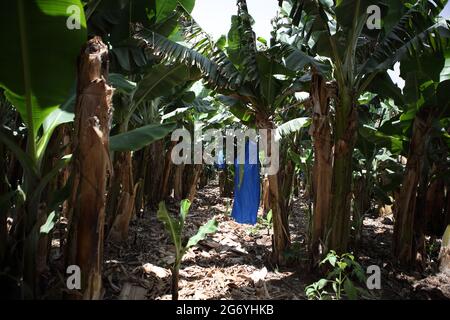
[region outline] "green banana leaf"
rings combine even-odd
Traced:
[[[277,128],[277,133],[280,137],[284,137],[294,132],[296,132],[302,129],[303,128],[309,127],[311,123],[311,119],[308,117],[301,117],[289,121],[281,125]]]
[[[40,138],[37,144],[37,156],[39,163],[44,155],[46,148],[55,129],[62,124],[72,122],[74,119],[74,115],[76,99],[76,91],[74,88],[71,94],[67,100],[63,104],[48,115],[43,122],[43,134]],[[136,87],[136,83],[128,80],[121,74],[111,73],[107,81],[119,92],[130,95]]]
[[[180,220],[172,217],[168,212],[164,202],[160,202],[158,211],[157,212],[157,216],[158,220],[162,222],[171,239],[175,246],[176,252],[177,255],[182,252],[183,248],[181,242],[181,236],[182,228],[180,224]]]
[[[154,124],[148,125],[123,133],[110,137],[110,150],[115,151],[136,151],[150,144],[163,138],[173,131],[176,127],[176,123],[166,123],[164,124]]]
[[[146,75],[138,84],[136,89],[133,94],[132,100],[134,105],[139,105],[144,101],[153,99],[161,96],[170,95],[174,89],[188,81],[199,77],[198,75],[193,75],[189,69],[184,64],[179,64],[170,66],[159,64],[150,69]]]
[[[65,101],[75,80],[76,64],[76,59],[82,45],[86,40],[86,23],[81,0],[61,0],[57,1],[41,0],[8,0],[2,2],[2,7],[0,15],[0,36],[5,44],[2,48],[0,55],[0,87],[4,87],[6,97],[19,111],[25,123],[35,136],[46,118],[57,106]],[[68,24],[74,16],[70,16],[75,12],[70,10],[71,5],[79,8],[80,17],[80,29],[69,29]]]
[[[205,224],[200,227],[196,235],[192,236],[188,241],[187,246],[186,244],[185,250],[189,249],[190,247],[194,246],[200,241],[205,239],[208,234],[215,233],[217,230],[218,224],[217,220],[215,218],[211,219]]]

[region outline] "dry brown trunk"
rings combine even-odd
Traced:
[[[71,220],[68,250],[66,260],[68,265],[76,265],[80,267],[82,280],[81,295],[82,299],[100,299],[102,295],[102,268],[105,210],[105,199],[107,175],[110,168],[109,147],[109,135],[112,112],[111,101],[114,90],[107,84],[108,74],[108,50],[99,37],[93,37],[83,48],[79,57],[77,95],[75,118],[73,169],[74,179],[70,204],[71,210]],[[81,298],[75,292],[70,298]]]
[[[205,170],[202,170],[200,174],[199,183],[199,188],[201,189],[208,185],[208,176]]]
[[[174,199],[178,201],[182,200],[183,196],[183,180],[184,164],[176,165],[175,172],[173,181]]]
[[[419,183],[417,193],[416,202],[416,206],[414,214],[413,235],[412,251],[413,255],[413,259],[415,259],[416,267],[421,268],[422,272],[424,270],[426,261],[425,235],[426,225],[425,207],[426,203],[426,196],[428,181],[428,173],[424,173],[421,169],[421,175],[419,179]]]
[[[144,199],[145,189],[145,183],[147,176],[147,172],[146,168],[148,159],[149,148],[145,148],[145,149],[133,154],[134,165],[132,166],[135,168],[133,177],[134,181],[136,181],[135,185],[136,187],[135,198],[134,202],[136,215],[141,218],[142,213],[146,204]]]
[[[230,174],[226,165],[225,164],[225,168],[219,172],[219,185],[220,193],[221,197],[231,197],[233,192],[233,182],[231,178],[230,179]]]
[[[326,242],[327,228],[331,206],[331,187],[333,171],[332,162],[333,161],[331,128],[329,114],[329,99],[325,81],[321,75],[314,74],[312,80],[311,91],[310,95],[313,103],[313,122],[310,130],[310,134],[313,138],[314,151],[315,159],[313,169],[313,197],[314,206],[312,228],[312,240],[310,245],[310,249],[313,265],[319,261],[324,250],[323,246]]]
[[[443,233],[447,225],[445,217],[445,183],[444,179],[440,177],[436,177],[430,184],[427,191],[426,196],[426,203],[424,207],[427,227],[427,234],[431,236],[435,236],[440,237]],[[437,174],[439,173],[435,171]]]
[[[290,247],[290,238],[288,218],[288,211],[286,205],[287,203],[283,193],[283,174],[280,169],[278,172],[268,176],[269,184],[269,200],[271,205],[273,224],[272,249],[271,262],[280,266],[286,265],[285,251]],[[263,115],[257,114],[258,127],[261,129],[265,129],[274,130],[275,127],[272,121]],[[269,131],[267,135],[267,155],[270,159],[272,156],[271,151],[272,147],[272,143],[275,143],[272,136]],[[279,163],[284,163],[279,159],[278,159]]]
[[[272,262],[280,266],[285,265],[286,261],[284,254],[290,244],[290,238],[288,224],[288,217],[286,209],[284,206],[285,202],[279,188],[280,185],[278,173],[274,175],[269,175],[269,181],[270,199],[273,221],[273,229],[274,231],[272,245]]]
[[[183,169],[181,193],[181,197],[182,199],[186,199],[188,197],[191,186],[192,185],[195,172],[195,165],[193,164],[185,164]]]
[[[135,189],[132,171],[132,161],[131,152],[121,152],[115,155],[118,156],[114,170],[115,177],[118,178],[113,180],[116,185],[121,189],[117,199],[109,199],[112,201],[117,201],[117,205],[115,207],[115,212],[113,212],[114,220],[110,229],[109,238],[113,241],[118,242],[122,242],[126,241],[128,236],[129,224],[133,215],[134,209]]]
[[[63,154],[68,155],[72,153],[71,136],[72,128],[72,124],[64,124],[59,127],[60,129],[59,133],[60,133],[62,137],[61,141],[64,148]],[[71,172],[70,167],[63,168],[61,173],[58,177],[58,189],[61,189],[68,183]],[[67,217],[68,205],[68,201],[64,201],[62,205],[61,217]],[[62,244],[62,239],[60,239],[60,240]]]
[[[191,203],[193,202],[197,191],[197,187],[202,170],[202,165],[200,164],[196,164],[194,167],[194,171],[192,176],[192,180],[191,180],[189,189],[187,197],[190,201]]]
[[[169,194],[169,179],[173,164],[172,165],[171,156],[172,150],[177,143],[177,142],[173,141],[166,153],[165,158],[164,172],[162,180],[161,192],[162,196],[161,195],[161,200],[167,198]]]
[[[147,205],[156,206],[162,200],[161,193],[161,187],[163,182],[164,176],[165,157],[164,156],[164,140],[159,140],[152,144],[148,148],[148,154],[147,158],[148,160],[145,164],[145,177],[144,186],[146,202]]]
[[[291,195],[293,188],[294,166],[292,162],[293,161],[288,160],[285,165],[284,163],[281,170],[282,179],[282,183],[281,187],[283,195],[284,203],[284,207],[287,212],[288,216],[290,213],[292,208]]]

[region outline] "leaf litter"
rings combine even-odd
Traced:
[[[218,230],[196,246],[188,250],[183,259],[180,271],[179,298],[187,300],[220,299],[246,300],[251,299],[306,299],[303,288],[322,277],[309,271],[306,247],[306,208],[303,199],[294,199],[293,213],[290,219],[291,238],[296,250],[288,255],[296,261],[291,267],[279,268],[270,264],[271,240],[272,230],[263,225],[254,226],[238,224],[230,217],[229,198],[220,197],[218,185],[210,185],[198,191],[197,197],[186,220],[184,240],[194,235],[199,227],[214,216],[219,223]],[[120,245],[107,243],[105,250],[104,277],[105,299],[156,299],[166,300],[171,299],[170,285],[171,273],[170,268],[175,260],[174,248],[162,225],[157,219],[155,210],[149,210],[140,218],[135,217],[130,226],[129,238],[127,242]],[[432,272],[419,274],[400,271],[390,263],[390,247],[393,225],[385,223],[387,217],[375,217],[367,215],[364,219],[363,233],[357,256],[363,266],[374,264],[381,266],[383,287],[377,297],[386,299],[429,298],[436,295],[436,283],[448,283],[448,278],[436,278]],[[169,210],[174,213],[178,212],[177,202],[171,200],[167,205]],[[445,293],[437,296],[446,298]]]

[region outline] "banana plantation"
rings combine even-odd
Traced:
[[[200,7],[211,0],[3,0],[0,18],[2,46],[0,57],[0,291],[1,299],[136,300],[311,300],[450,299],[450,19],[450,5],[444,0],[219,0],[214,3],[232,8],[227,25],[216,22],[222,36],[215,36],[196,18],[213,14]],[[257,12],[273,6],[272,20],[260,21]],[[269,33],[263,37],[257,27],[263,21]]]

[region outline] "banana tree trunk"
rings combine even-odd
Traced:
[[[272,252],[271,260],[273,264],[279,265],[281,266],[286,264],[285,252],[290,247],[290,238],[288,218],[288,209],[286,205],[287,203],[283,193],[283,173],[279,169],[276,173],[268,175],[269,185],[269,199],[271,206],[273,221]],[[268,117],[257,113],[258,128],[262,129],[275,130],[275,125]],[[274,143],[272,134],[268,133],[267,136],[267,150],[265,150],[268,158],[272,158],[272,144]],[[280,164],[283,163],[282,159],[277,159]]]
[[[350,230],[351,204],[352,191],[351,187],[352,183],[352,159],[357,130],[357,112],[352,90],[344,87],[339,90],[338,102],[336,108],[334,135],[334,147],[333,176],[331,190],[331,210],[328,220],[330,231],[327,248],[329,250],[334,250],[339,253],[347,252]]]
[[[149,155],[148,154],[149,152],[148,147],[143,150],[138,151],[133,154],[134,164],[133,168],[136,168],[133,173],[134,173],[133,178],[136,183],[136,187],[135,198],[134,202],[136,215],[140,218],[142,214],[145,206],[144,196],[145,192],[145,183],[147,176],[147,172],[146,168]]]
[[[153,206],[157,206],[157,205],[161,200],[161,188],[164,172],[165,161],[164,152],[164,140],[159,140],[152,144],[148,148],[148,161],[146,162],[145,175],[146,179],[144,184],[146,199],[146,204]]]
[[[63,124],[58,127],[61,138],[63,149],[62,154],[67,155],[72,154],[72,142],[71,135],[73,127],[73,123],[66,123],[68,124]],[[62,169],[62,172],[58,176],[58,189],[62,189],[68,183],[71,172],[70,167],[66,167]],[[68,202],[67,200],[63,202],[62,206],[61,217],[67,217]]]
[[[47,155],[43,162],[44,172],[49,172],[63,156],[71,154],[70,147],[70,124],[62,124],[56,128],[55,133],[51,139],[46,152]],[[54,236],[55,229],[53,229],[46,234],[40,233],[39,236],[37,248],[36,269],[38,282],[40,285],[42,281],[47,281],[42,276],[47,269],[48,256],[51,249],[51,241]],[[53,199],[55,192],[64,188],[67,182],[70,172],[69,168],[64,167],[52,181],[47,185],[44,198],[42,202],[49,204]],[[42,206],[38,212],[38,227],[44,224],[48,218],[47,214],[48,210],[43,210],[46,209]],[[61,216],[65,216],[67,208],[67,204],[65,200],[62,205]],[[60,237],[60,249],[62,242]]]
[[[310,134],[313,139],[314,155],[315,157],[313,169],[313,204],[312,238],[310,245],[310,251],[313,265],[319,262],[323,253],[326,249],[322,247],[326,243],[327,229],[331,205],[331,185],[333,172],[332,167],[333,156],[332,151],[332,138],[329,111],[329,100],[325,80],[319,74],[314,74],[312,78],[311,91],[310,95],[312,100],[313,108],[313,122],[310,130]]]
[[[204,171],[201,171],[199,181],[199,188],[201,189],[207,186],[209,181],[208,176],[206,172],[206,171],[202,170]]]
[[[165,199],[168,197],[169,193],[170,176],[172,169],[173,165],[171,161],[171,154],[174,147],[177,143],[176,141],[172,142],[166,153],[165,158],[164,173],[162,178],[161,195],[161,200]]]
[[[416,199],[416,205],[414,214],[413,235],[412,251],[415,259],[416,267],[423,271],[425,267],[426,261],[425,235],[426,223],[425,209],[426,201],[426,196],[428,184],[428,170],[422,168],[420,175]]]
[[[292,161],[288,160],[283,165],[281,171],[282,169],[282,186],[281,186],[283,194],[284,203],[284,207],[287,211],[288,216],[291,213],[292,205],[291,197],[293,190],[294,165],[293,165]]]
[[[296,197],[300,196],[299,195],[299,182],[298,178],[296,174],[294,174],[293,181],[293,195]]]
[[[352,220],[354,228],[354,245],[358,246],[361,238],[362,226],[362,220],[365,213],[370,209],[371,201],[371,187],[373,184],[373,182],[369,175],[373,174],[370,169],[366,169],[366,175],[355,179],[354,182],[353,192],[354,196],[353,211],[353,215]]]
[[[271,205],[273,221],[272,252],[272,263],[279,265],[285,265],[286,260],[284,255],[290,244],[290,239],[288,219],[288,215],[286,210],[281,188],[280,178],[278,174],[268,176],[269,181],[270,201]]]
[[[182,165],[177,165],[175,168],[175,172],[173,180],[174,199],[178,201],[182,200],[183,196],[183,180],[184,164],[180,164]]]
[[[131,152],[121,152],[117,154],[114,169],[114,175],[116,179],[113,179],[113,185],[120,188],[118,197],[113,199],[108,199],[111,201],[117,201],[112,214],[114,218],[109,234],[109,239],[116,242],[123,242],[127,240],[128,236],[129,225],[134,211],[135,187],[133,179],[132,166],[132,159]]]
[[[445,208],[446,204],[445,199],[445,179],[438,173],[446,171],[440,171],[437,166],[434,166],[431,176],[437,177],[431,181],[426,194],[426,203],[424,207],[427,228],[426,232],[428,235],[440,237],[443,233],[447,225],[445,217]]]
[[[431,113],[429,109],[422,109],[416,116],[413,126],[413,131],[409,149],[408,158],[399,198],[396,207],[393,248],[394,256],[401,265],[408,265],[415,260],[414,249],[415,245],[413,244],[415,236],[414,229],[414,222],[417,208],[417,194],[419,189],[419,185],[424,158],[425,144],[430,126],[431,117]]]
[[[226,164],[225,164],[225,168],[219,172],[219,185],[220,193],[221,197],[232,197],[233,189],[233,180],[229,171]]]
[[[201,164],[198,164],[194,165],[194,170],[189,188],[188,194],[187,197],[190,200],[191,204],[194,200],[195,196],[197,192],[197,187],[200,177],[202,170],[202,166]]]
[[[186,199],[188,197],[191,187],[194,182],[195,166],[194,164],[185,164],[183,169],[182,182],[181,193],[181,197],[182,199]]]
[[[110,169],[109,146],[109,135],[112,112],[111,102],[114,89],[107,84],[108,74],[108,50],[99,37],[93,37],[83,48],[79,58],[78,73],[77,98],[75,113],[75,123],[73,165],[74,182],[70,204],[71,210],[71,220],[66,259],[68,265],[78,265],[81,271],[81,295],[75,293],[69,295],[70,298],[79,299],[100,299],[102,292],[102,271],[105,207],[105,199],[107,175]]]

